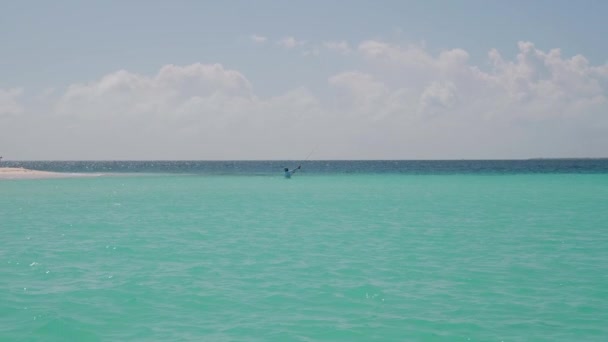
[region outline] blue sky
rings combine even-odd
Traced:
[[[216,2],[192,1],[106,1],[100,2],[64,1],[45,2],[24,1],[5,3],[0,14],[0,95],[0,118],[16,135],[34,122],[43,123],[56,113],[65,123],[57,131],[69,126],[91,132],[99,141],[80,137],[71,131],[64,132],[65,140],[49,135],[35,140],[50,146],[39,152],[15,142],[17,137],[4,137],[0,142],[16,159],[35,159],[49,156],[54,159],[146,159],[154,156],[153,152],[126,148],[105,139],[109,132],[128,130],[130,125],[155,124],[144,142],[158,148],[159,131],[181,137],[183,122],[175,114],[193,99],[218,99],[212,94],[183,84],[177,89],[161,87],[165,92],[180,91],[180,101],[174,97],[147,113],[132,112],[153,102],[141,94],[150,92],[142,82],[130,83],[134,103],[122,104],[107,109],[125,113],[117,118],[100,110],[92,99],[69,104],[74,112],[61,115],[56,112],[67,100],[70,87],[95,83],[120,70],[142,79],[156,75],[164,66],[219,65],[225,70],[239,73],[249,84],[247,98],[255,98],[249,107],[258,107],[257,122],[269,121],[251,130],[225,121],[228,116],[241,123],[251,119],[245,106],[230,113],[223,112],[242,98],[233,98],[206,108],[210,101],[201,101],[188,120],[212,123],[227,136],[240,135],[253,142],[258,135],[284,129],[284,121],[263,111],[289,111],[298,117],[310,116],[310,122],[300,122],[283,130],[336,147],[319,158],[468,158],[602,155],[608,147],[597,131],[591,140],[582,142],[594,127],[604,127],[606,118],[596,113],[606,112],[606,76],[602,68],[608,63],[607,24],[608,2],[602,1],[237,1]],[[273,149],[271,139],[243,152],[219,136],[205,141],[193,139],[189,143],[215,145],[218,151],[184,151],[188,145],[164,143],[161,159],[290,159],[290,149]],[[517,102],[502,105],[507,110],[533,113],[528,117],[515,116],[507,123],[489,119],[492,105],[478,103],[467,91],[481,85],[469,83],[471,77],[493,82],[492,87],[508,89]],[[560,60],[567,61],[580,54],[586,60],[585,79],[570,79],[568,83],[589,91],[560,105],[566,111],[548,120],[555,110],[549,105],[561,91],[573,91],[562,82],[568,68],[540,70],[550,64],[549,50],[560,49]],[[529,65],[540,68],[526,76],[531,87],[513,90],[515,76],[497,70],[488,55],[495,48],[505,62],[515,62],[525,47],[519,42],[531,42]],[[498,129],[512,132],[486,148],[468,141],[460,148],[452,148],[453,141],[465,141],[472,131]],[[317,137],[308,131],[321,129],[313,111],[330,122],[355,122],[353,126],[326,132]],[[449,73],[438,57],[442,52],[457,50],[466,52],[466,61],[451,64]],[[477,115],[479,126],[449,121],[449,112]],[[108,147],[93,155],[78,149],[64,149],[71,141],[89,147],[98,143]],[[415,62],[401,63],[421,52],[436,69],[413,68]],[[443,113],[423,114],[430,95],[439,98]],[[286,107],[277,99],[288,98],[301,94],[291,103],[315,102],[314,107]],[[111,123],[99,128],[87,125],[83,117],[92,118],[93,112]],[[456,77],[458,67],[470,73],[476,68],[491,76]],[[424,136],[415,138],[420,131],[435,137],[439,145],[434,151]],[[545,142],[534,141],[534,130],[550,131]],[[191,72],[208,81],[207,68],[189,68]],[[394,125],[405,125],[408,138],[403,140]],[[387,70],[391,62],[384,58],[403,58],[393,70]],[[498,91],[491,94],[500,103],[510,101]],[[292,147],[299,152],[310,148],[304,141]],[[118,101],[118,95],[105,95],[103,103]],[[410,121],[417,115],[427,115],[431,121]],[[379,115],[391,100],[395,103],[386,115]],[[413,144],[424,147],[421,153],[405,148]],[[362,112],[351,117],[340,117],[343,112]],[[571,145],[563,145],[564,136],[576,141]],[[446,141],[446,133],[463,130]],[[582,118],[572,118],[582,111],[588,114]],[[351,91],[346,96],[335,85]],[[373,99],[368,95],[375,90],[379,93]],[[366,41],[384,44],[374,47]],[[478,139],[492,138],[480,133]],[[334,48],[342,42],[342,52]],[[377,127],[363,132],[361,127]],[[415,73],[419,83],[410,80]]]
[[[608,62],[608,46],[605,42],[608,32],[605,16],[608,11],[608,1],[434,1],[229,1],[225,2],[193,1],[103,1],[93,2],[71,1],[26,1],[6,3],[0,15],[0,36],[3,43],[1,86],[53,86],[79,80],[96,78],[105,73],[120,69],[126,69],[138,72],[152,72],[167,63],[182,64],[197,62],[220,63],[243,71],[252,78],[281,77],[275,74],[277,63],[289,65],[290,56],[272,54],[249,45],[249,36],[254,33],[278,39],[288,35],[315,42],[346,40],[355,43],[365,39],[392,38],[406,42],[425,42],[431,51],[453,48],[462,48],[468,51],[474,61],[483,62],[489,50],[494,47],[508,56],[516,54],[518,41],[532,41],[541,49],[559,48],[567,55],[582,54],[595,64]],[[314,66],[296,64],[294,69],[303,68],[314,71]]]

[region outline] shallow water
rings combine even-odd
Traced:
[[[402,341],[406,340],[493,341],[605,341],[608,333],[608,173],[499,173],[409,174],[358,172],[351,174],[321,172],[297,173],[290,181],[278,176],[179,174],[115,175],[89,178],[0,181],[0,289],[0,341],[149,341],[153,340],[264,341]]]

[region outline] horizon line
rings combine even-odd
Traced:
[[[490,158],[488,159],[474,158],[422,159],[311,159],[307,160],[297,159],[10,159],[2,158],[4,163],[17,162],[281,162],[285,161],[292,162],[312,162],[335,161],[518,161],[541,160],[601,160],[608,159],[608,157],[535,157],[531,158]]]

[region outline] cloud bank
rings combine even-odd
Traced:
[[[519,42],[517,55],[509,60],[495,50],[489,51],[485,65],[471,65],[469,54],[461,49],[452,49],[433,54],[420,45],[404,45],[369,39],[353,47],[344,42],[325,43],[326,52],[335,52],[342,58],[356,61],[357,69],[326,75],[326,88],[312,90],[304,86],[265,97],[256,96],[256,86],[241,72],[216,64],[165,65],[155,75],[144,75],[122,70],[107,74],[89,83],[76,83],[47,96],[24,98],[24,90],[18,88],[0,89],[0,122],[4,129],[0,141],[5,156],[17,159],[302,159],[316,144],[320,147],[313,159],[464,159],[554,157],[605,157],[608,146],[608,65],[593,66],[584,56],[563,57],[559,49],[542,51],[529,42]],[[302,43],[290,37],[280,43],[287,48],[296,48]]]

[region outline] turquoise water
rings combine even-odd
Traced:
[[[33,180],[0,180],[0,341],[606,341],[608,337],[608,174],[463,174],[435,175],[387,174],[302,174],[286,180],[279,176],[157,174]]]

